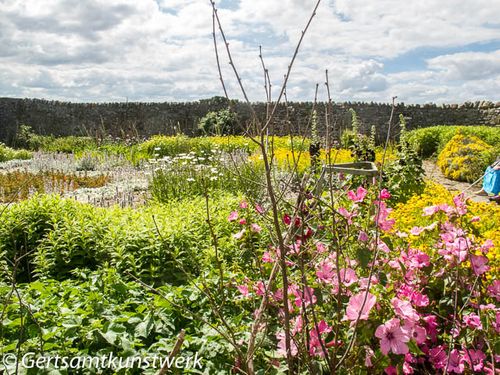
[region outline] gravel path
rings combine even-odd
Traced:
[[[473,193],[480,190],[483,182],[479,182],[475,185],[471,187],[471,184],[462,182],[454,181],[449,179],[445,177],[437,165],[433,162],[429,160],[423,160],[423,167],[427,178],[444,186],[451,191],[461,192],[466,191],[466,196],[470,196],[473,201],[480,202],[489,202],[488,197],[484,196],[480,196]]]

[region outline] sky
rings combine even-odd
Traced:
[[[219,79],[212,34],[212,13],[210,0],[0,0],[0,97],[27,97],[79,102],[144,101],[148,102],[191,101],[224,95]],[[481,100],[500,101],[500,0],[322,0],[306,34],[289,78],[287,96],[289,101],[312,101],[318,84],[318,100],[326,101],[325,70],[329,72],[331,99],[337,101],[390,102],[394,95],[403,103],[458,103]],[[315,0],[216,0],[219,16],[235,64],[250,101],[266,101],[262,64],[259,58],[259,45],[271,80],[273,98],[277,97],[296,45],[317,1]],[[217,33],[221,70],[231,100],[243,98],[219,33]]]

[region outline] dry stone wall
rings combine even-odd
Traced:
[[[8,143],[12,142],[20,125],[24,124],[29,125],[39,134],[62,136],[67,135],[84,135],[109,134],[117,137],[135,135],[146,137],[156,134],[175,134],[180,132],[189,135],[197,135],[197,122],[208,112],[225,108],[228,104],[223,98],[217,98],[185,103],[73,103],[32,99],[0,98],[0,141]],[[500,103],[482,102],[442,105],[429,104],[423,105],[410,105],[398,104],[395,108],[395,122],[400,113],[405,115],[409,129],[434,125],[481,125],[500,126]],[[372,125],[376,126],[378,139],[384,139],[386,135],[391,111],[390,104],[352,102],[347,103],[333,103],[331,123],[334,129],[329,129],[329,134],[337,134],[343,129],[350,126],[351,118],[349,108],[355,110],[360,121],[362,130],[368,134]],[[292,132],[296,134],[307,134],[312,105],[310,102],[295,102],[279,105],[271,129],[273,133],[282,135]],[[248,123],[252,113],[247,105],[238,102],[233,104],[243,125]],[[320,133],[326,134],[325,103],[318,103],[317,108],[318,128]],[[265,103],[255,103],[254,107],[259,118],[265,117],[266,107]],[[242,131],[235,129],[235,134]]]

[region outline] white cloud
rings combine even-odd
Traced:
[[[211,7],[209,1],[195,0],[0,0],[0,95],[93,101],[122,100],[191,100],[222,94],[213,52]],[[307,35],[291,75],[288,93],[290,100],[312,100],[316,82],[320,83],[324,100],[324,70],[329,69],[334,100],[388,101],[394,95],[399,95],[409,102],[440,101],[452,102],[480,98],[499,100],[499,52],[460,52],[460,47],[475,43],[498,43],[498,24],[500,9],[494,1],[479,0],[459,3],[454,0],[424,0],[412,2],[385,0],[370,2],[359,0],[334,0],[322,3]],[[290,0],[275,1],[263,0],[235,0],[232,7],[220,9],[219,14],[230,44],[235,63],[247,88],[251,100],[264,100],[262,72],[258,55],[258,46],[262,45],[266,63],[270,71],[274,92],[276,96],[298,39],[316,1]],[[428,59],[426,69],[390,73],[385,70],[384,61],[410,51],[430,47],[457,51]],[[231,97],[242,98],[228,62],[222,41],[218,39],[221,65]]]
[[[468,52],[451,54],[439,56],[428,60],[428,65],[430,69],[437,70],[443,73],[445,77],[451,80],[462,80],[466,81],[482,79],[495,78],[500,75],[500,50],[491,53],[475,52]]]

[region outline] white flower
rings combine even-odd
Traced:
[[[189,182],[193,182],[196,180],[193,178],[187,178],[187,181]]]

